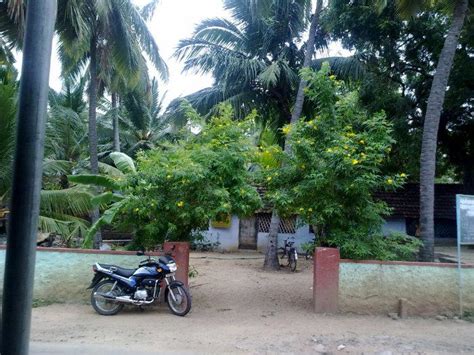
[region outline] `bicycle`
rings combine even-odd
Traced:
[[[293,246],[295,242],[294,241],[290,241],[287,239],[285,240],[284,241],[284,247],[281,247],[278,249],[280,253],[280,258],[283,259],[286,257],[288,258],[288,262],[286,266],[288,266],[292,272],[296,271],[298,255],[296,250]],[[290,238],[294,240],[294,236]]]

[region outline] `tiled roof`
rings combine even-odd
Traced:
[[[403,188],[396,191],[384,192],[377,192],[374,197],[386,202],[388,206],[392,208],[392,216],[410,218],[419,218],[419,184],[406,184]],[[456,219],[456,194],[463,193],[463,185],[459,184],[435,184],[435,205],[434,218],[439,219]]]

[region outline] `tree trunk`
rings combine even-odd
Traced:
[[[307,43],[305,56],[303,66],[304,69],[310,66],[312,57],[314,52],[314,48],[316,32],[319,19],[322,8],[322,0],[317,0],[315,11],[312,17],[309,33],[309,37]],[[300,79],[300,81],[290,123],[292,124],[298,121],[301,115],[304,101],[304,90],[307,84],[306,80]]]
[[[450,28],[442,49],[434,76],[427,104],[426,113],[424,123],[421,154],[420,159],[420,232],[423,243],[420,256],[423,261],[432,261],[434,257],[434,186],[436,162],[437,132],[438,133],[440,117],[443,106],[446,90],[450,73],[463,24],[468,8],[468,0],[458,0],[456,4]]]
[[[268,237],[268,242],[264,264],[264,268],[267,269],[278,270],[280,266],[279,264],[277,252],[278,238],[278,231],[280,222],[280,218],[277,212],[273,209],[271,222]],[[312,57],[314,52],[314,46],[317,26],[322,6],[322,0],[317,0],[315,11],[312,18],[309,32],[309,36],[306,47],[306,51],[303,66],[304,69],[310,66]],[[300,79],[300,81],[293,109],[290,120],[290,124],[296,123],[300,118],[304,101],[304,90],[307,84],[305,80]],[[287,137],[284,146],[285,152],[291,155],[291,146]]]
[[[119,127],[119,120],[117,110],[117,97],[116,93],[113,92],[111,95],[112,114],[113,124],[113,150],[117,152],[120,152],[120,148]]]
[[[267,250],[266,251],[264,263],[264,269],[269,270],[278,270],[280,267],[277,251],[278,249],[278,233],[280,222],[280,218],[276,210],[273,210],[269,229]]]
[[[97,133],[96,110],[97,102],[97,47],[97,40],[95,36],[92,36],[90,43],[90,75],[89,98],[89,120],[88,124],[89,142],[90,164],[91,174],[98,174],[98,155],[97,148],[98,144]],[[99,249],[102,241],[100,231],[94,236],[94,240],[93,244],[95,249]],[[100,218],[99,208],[94,208],[91,214],[91,222],[94,223]]]

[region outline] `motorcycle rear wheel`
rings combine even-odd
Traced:
[[[103,280],[96,285],[92,291],[91,296],[91,302],[92,306],[96,312],[102,315],[108,316],[116,314],[122,310],[124,306],[124,304],[105,299],[101,297],[95,297],[94,294],[96,292],[104,293],[108,293],[112,296],[119,296],[122,292],[121,286],[116,285],[112,292],[115,281],[111,280]]]
[[[190,311],[191,307],[191,297],[189,293],[185,287],[178,285],[177,286],[173,286],[169,288],[166,296],[166,301],[171,312],[178,316],[184,316]],[[175,300],[173,297],[174,294]]]

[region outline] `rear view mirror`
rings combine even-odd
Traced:
[[[143,256],[145,254],[143,250],[140,250],[136,252],[136,255],[139,256]]]

